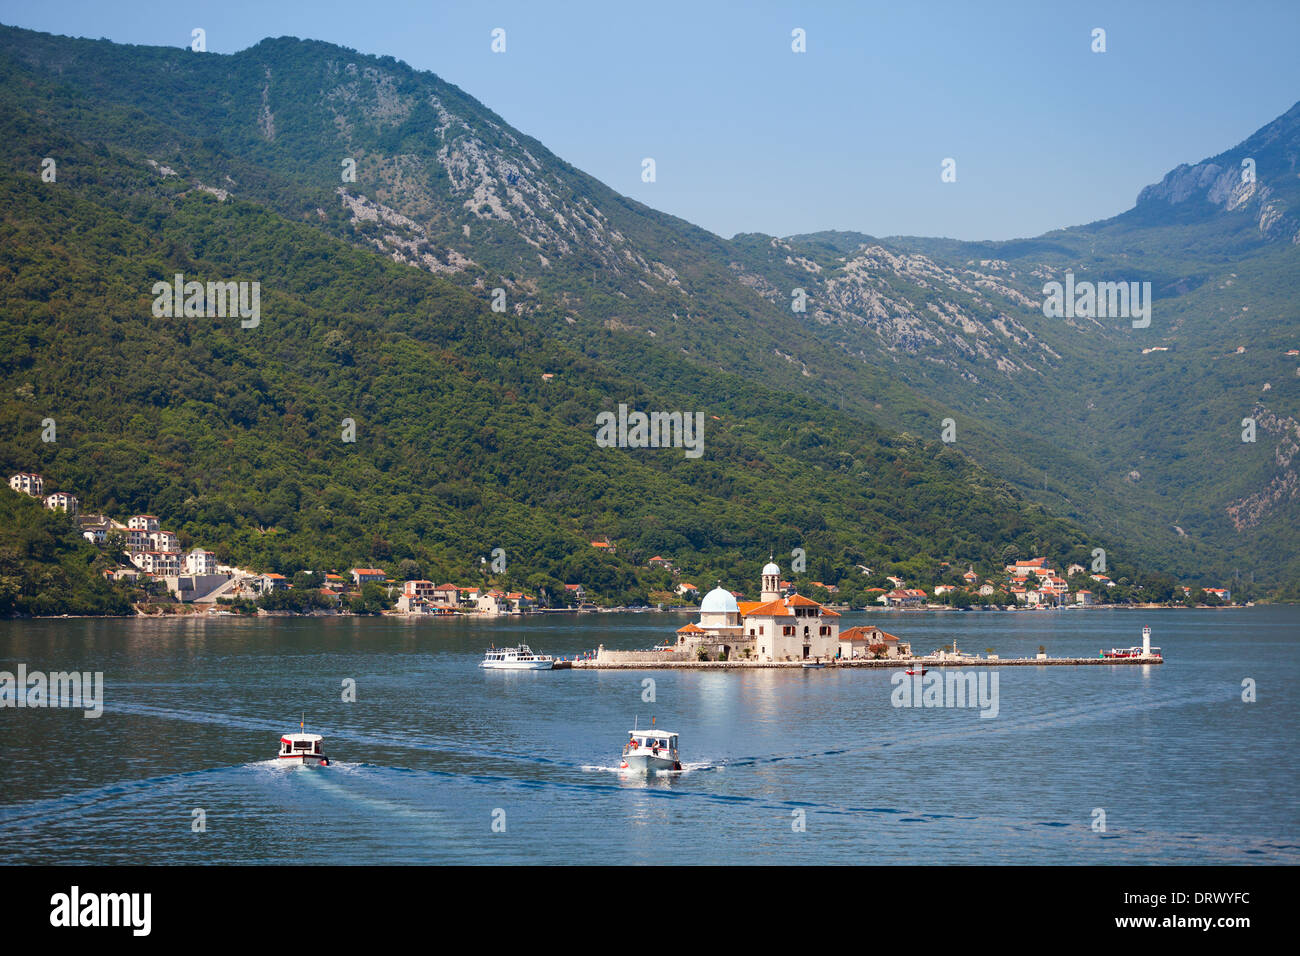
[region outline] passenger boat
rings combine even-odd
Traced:
[[[1126,648],[1113,648],[1108,651],[1102,651],[1101,656],[1106,659],[1119,659],[1140,658],[1148,656],[1153,657],[1161,657],[1161,647],[1150,647],[1149,651],[1140,646]]]
[[[329,766],[329,761],[321,751],[322,735],[305,733],[305,716],[300,725],[300,732],[281,736],[280,743],[279,760],[298,765]]]
[[[515,647],[497,649],[493,647],[488,650],[479,666],[488,669],[528,670],[549,670],[554,667],[553,656],[536,654],[525,643]]]
[[[918,676],[916,675],[924,676],[928,673],[928,669],[921,668],[919,669],[908,669],[905,673],[909,676]]]
[[[1161,648],[1151,646],[1150,641],[1151,631],[1150,627],[1143,627],[1143,645],[1127,648],[1113,648],[1109,651],[1100,651],[1103,659],[1131,659],[1149,657],[1161,658]]]
[[[679,758],[677,733],[654,729],[652,719],[652,728],[646,731],[635,729],[629,732],[629,739],[623,749],[620,769],[634,773],[652,773],[663,770],[680,771],[682,767]]]

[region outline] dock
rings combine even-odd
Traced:
[[[823,665],[825,669],[853,669],[946,668],[1021,666],[1122,666],[1163,664],[1162,656],[1116,658],[1091,657],[1075,658],[953,658],[941,659],[903,658],[811,661]],[[612,669],[635,670],[658,669],[741,670],[752,669],[803,669],[804,661],[691,661],[673,660],[601,661],[594,658],[574,661],[556,662],[555,669]]]

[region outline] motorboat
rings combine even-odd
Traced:
[[[305,732],[305,718],[300,724],[300,732],[281,735],[278,759],[290,764],[318,766],[329,766],[329,761],[324,755],[321,747],[323,739],[322,735]]]
[[[623,749],[620,769],[632,773],[650,774],[662,771],[678,771],[682,769],[679,757],[677,733],[655,729],[652,722],[652,728],[645,731],[634,729],[628,732],[629,738]]]
[[[1161,648],[1152,646],[1147,650],[1140,646],[1126,648],[1113,648],[1108,651],[1103,650],[1100,655],[1106,659],[1134,659],[1146,657],[1161,657]]]
[[[1101,657],[1105,659],[1125,659],[1162,658],[1161,649],[1150,644],[1151,633],[1150,627],[1144,627],[1142,632],[1143,640],[1143,645],[1126,648],[1113,648],[1109,651],[1101,650]]]

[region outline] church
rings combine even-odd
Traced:
[[[709,592],[700,605],[700,620],[677,630],[677,650],[683,657],[696,658],[702,650],[710,659],[747,660],[767,662],[826,659],[835,657],[839,648],[839,615],[816,602],[797,594],[783,597],[780,585],[780,568],[774,561],[762,568],[760,600],[740,602],[728,591],[720,586]]]

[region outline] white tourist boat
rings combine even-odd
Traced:
[[[480,664],[480,668],[518,670],[548,670],[553,668],[554,662],[552,656],[536,654],[525,643],[516,647],[500,648],[493,647],[486,651],[484,659]]]
[[[678,734],[654,728],[652,723],[652,728],[645,731],[634,729],[629,732],[629,738],[623,749],[620,769],[632,773],[648,774],[660,771],[681,771],[678,749]]]
[[[328,766],[329,762],[322,752],[321,745],[324,738],[320,735],[305,732],[305,716],[300,725],[300,732],[282,735],[280,739],[280,750],[277,759],[292,765]]]
[[[1161,648],[1150,644],[1151,631],[1150,627],[1143,627],[1143,645],[1126,648],[1112,648],[1109,652],[1102,650],[1101,657],[1105,659],[1139,659],[1162,658]]]

